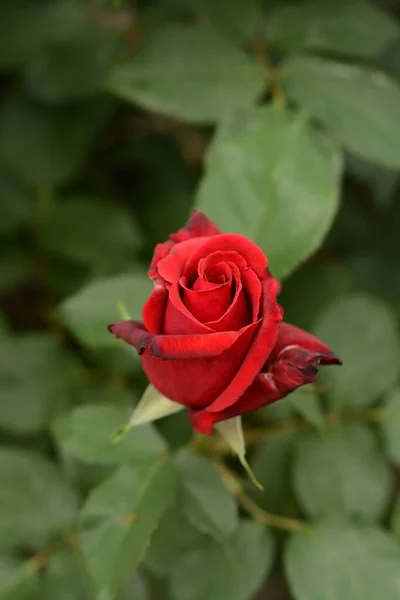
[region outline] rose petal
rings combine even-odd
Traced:
[[[182,228],[176,233],[169,235],[170,239],[163,243],[156,245],[155,249],[148,273],[150,278],[154,280],[158,279],[157,267],[159,262],[169,254],[176,243],[192,239],[192,238],[218,235],[222,232],[204,214],[197,210],[191,215],[191,216],[183,228]]]
[[[168,297],[168,291],[166,288],[164,283],[160,281],[155,283],[155,288],[148,299],[142,310],[142,316],[146,329],[152,333],[158,334],[162,332],[165,308]]]
[[[252,322],[250,317],[249,304],[243,289],[241,278],[241,272],[236,264],[229,263],[231,272],[234,277],[236,290],[235,291],[235,295],[226,311],[222,314],[220,318],[216,320],[207,322],[206,325],[215,331],[236,330]]]
[[[183,302],[192,315],[202,323],[218,319],[224,314],[231,304],[232,274],[229,281],[219,285],[213,285],[213,287],[200,290],[191,290],[181,284],[183,291]],[[240,325],[236,329],[240,329]]]
[[[198,334],[202,333],[205,334],[211,333],[213,330],[204,324],[201,323],[189,310],[184,304],[179,292],[180,289],[178,283],[168,284],[169,301],[167,302],[164,316],[163,333],[167,335],[175,335]]]
[[[265,277],[268,261],[261,249],[255,244],[242,235],[236,234],[222,234],[212,237],[204,238],[204,243],[199,246],[188,259],[184,267],[183,273],[189,281],[195,280],[198,264],[201,259],[209,256],[213,253],[228,251],[233,251],[246,261],[247,265],[252,268],[260,279]]]
[[[174,336],[166,335],[154,335],[146,330],[143,323],[131,320],[123,320],[115,323],[109,326],[109,330],[117,339],[121,339],[135,347],[139,355],[147,351],[154,357],[160,358],[165,361],[178,359],[183,360],[214,357],[220,355],[232,346],[239,336],[239,332],[225,332],[211,333],[207,335],[178,335]]]
[[[152,356],[150,352],[144,352],[141,357],[142,366],[149,380],[161,393],[175,401],[190,407],[206,407],[225,390],[237,372],[238,366],[242,364],[251,346],[261,323],[254,323],[235,333],[239,337],[228,349],[216,357],[215,343],[220,346],[218,335],[226,336],[226,332],[215,333],[199,336],[203,338],[202,342],[205,354],[208,350],[208,357],[192,360],[187,360],[184,354],[181,360],[165,360]]]
[[[176,233],[170,235],[170,238],[176,242],[181,242],[195,237],[214,236],[222,233],[220,229],[205,215],[200,210],[195,210],[183,228]]]
[[[262,282],[263,290],[263,305],[261,326],[248,353],[235,376],[226,388],[208,407],[208,412],[220,412],[235,403],[250,385],[270,355],[275,345],[279,330],[278,325],[281,319],[281,315],[276,300],[277,281],[270,276]]]
[[[315,356],[315,360],[319,360],[318,364],[326,365],[333,364],[343,364],[338,357],[329,347],[314,336],[301,329],[287,323],[282,322],[279,329],[278,339],[271,358],[274,361],[278,360],[285,353],[294,348],[298,348],[306,350],[310,353]]]
[[[189,414],[190,421],[195,429],[201,433],[211,434],[214,423],[249,413],[264,407],[285,397],[300,386],[315,382],[318,374],[318,365],[341,364],[340,359],[334,354],[330,348],[311,335],[286,323],[281,323],[277,346],[278,352],[274,348],[275,360],[271,358],[266,365],[267,370],[260,373],[238,401],[234,404],[219,412],[209,412],[208,409],[202,410],[191,410]],[[290,340],[297,344],[289,344]]]
[[[168,255],[163,258],[158,262],[157,269],[157,273],[164,280],[171,283],[179,280],[182,274],[184,266],[189,256],[191,256],[194,252],[200,248],[211,238],[204,237],[202,238],[196,238],[176,244],[172,247]]]

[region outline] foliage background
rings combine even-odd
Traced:
[[[396,0],[287,2],[248,0],[150,0],[146,1],[2,0],[0,7],[0,395],[0,600],[247,600],[255,596],[270,600],[398,600],[400,596],[400,426],[399,349],[400,283],[399,241],[400,97],[400,7]],[[244,233],[261,245],[269,257],[273,275],[285,281],[282,298],[287,320],[316,333],[343,357],[344,367],[322,371],[317,387],[300,392],[245,420],[249,459],[266,492],[255,491],[219,438],[195,444],[184,413],[138,428],[116,446],[109,441],[113,430],[124,422],[146,385],[135,354],[112,339],[105,326],[117,318],[116,300],[121,299],[136,318],[149,291],[146,269],[154,244],[181,226],[194,206],[198,206],[224,230]]]

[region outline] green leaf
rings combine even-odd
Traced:
[[[224,597],[233,600],[248,600],[260,587],[272,566],[273,560],[273,538],[269,531],[261,525],[253,522],[242,521],[237,532],[231,538],[221,545],[212,540],[207,540],[202,544],[191,551],[184,554],[173,569],[170,583],[173,600],[219,600]]]
[[[290,505],[292,501],[292,497],[290,477],[290,469],[292,458],[292,449],[294,438],[293,434],[281,432],[280,435],[274,438],[268,438],[256,447],[256,450],[250,461],[250,465],[253,470],[255,475],[266,491],[261,493],[249,486],[249,492],[260,506],[266,510],[274,513],[283,514],[287,514]]]
[[[304,49],[318,51],[323,51],[346,55],[357,55],[370,58],[378,57],[386,47],[398,37],[400,33],[397,22],[391,15],[375,5],[364,0],[313,0],[297,5],[281,5],[270,15],[267,25],[267,36],[270,44],[284,52],[293,51]]]
[[[1,397],[0,425],[4,428],[23,434],[31,434],[43,430],[55,416],[64,400],[64,396],[69,386],[78,375],[80,367],[75,358],[60,346],[54,338],[46,334],[29,334],[29,335],[9,337],[0,340],[0,351],[2,358],[0,365],[0,375]]]
[[[0,451],[0,479],[1,483],[0,498],[0,549],[33,548],[45,545],[56,536],[61,536],[66,534],[72,526],[76,515],[77,502],[73,490],[69,488],[57,471],[55,465],[40,455],[33,452],[20,449],[7,448],[3,447]]]
[[[294,412],[297,413],[316,428],[323,428],[325,423],[324,414],[319,399],[313,386],[307,386],[292,393],[288,398]]]
[[[27,185],[35,186],[50,186],[66,182],[77,174],[96,133],[103,122],[108,106],[102,102],[88,102],[75,106],[64,106],[56,108],[41,105],[22,95],[12,95],[4,105],[0,114],[0,164],[4,165],[11,174]]]
[[[391,528],[397,540],[400,542],[400,498],[398,498],[395,505],[391,520]]]
[[[140,237],[132,217],[126,209],[115,203],[102,202],[95,198],[81,197],[72,197],[55,204],[43,226],[42,234],[43,244],[47,252],[61,258],[92,267],[104,267],[116,265],[125,260],[131,259],[132,252],[137,248]],[[91,227],[86,226],[91,222]]]
[[[356,524],[349,521],[335,519],[323,521],[316,525],[306,528],[301,532],[292,536],[286,549],[286,571],[294,600],[376,600],[380,598],[387,600],[397,600],[400,586],[400,547],[386,532],[372,525],[366,524]]]
[[[98,598],[104,600],[114,598],[117,591],[143,559],[152,534],[160,518],[172,503],[176,492],[176,478],[169,460],[157,458],[146,465],[130,466],[123,466],[92,491],[82,511],[80,530],[83,554],[85,558],[87,567],[98,589]]]
[[[280,298],[280,302],[284,308],[286,321],[306,330],[310,330],[321,312],[336,299],[352,291],[353,285],[347,266],[328,263],[316,264],[310,261],[297,270],[285,282]]]
[[[326,427],[323,433],[311,431],[303,432],[296,437],[293,450],[294,462],[294,486],[296,494],[305,511],[312,517],[343,512],[369,519],[379,519],[386,508],[390,497],[391,481],[389,469],[379,445],[376,435],[368,426],[358,423],[349,423],[344,425]]]
[[[53,556],[49,562],[44,575],[40,598],[40,600],[72,600],[93,600],[93,595],[90,583],[84,571],[82,560],[77,552],[72,550],[65,550]]]
[[[26,88],[32,96],[38,99],[50,102],[71,101],[93,94],[101,89],[105,82],[108,75],[118,56],[121,41],[115,32],[108,28],[101,27],[91,18],[82,11],[86,20],[69,35],[57,40],[52,40],[35,52],[28,62],[25,69],[23,79]]]
[[[12,233],[28,223],[32,217],[33,211],[33,205],[30,192],[7,175],[0,173],[0,209],[2,217],[0,221],[0,235]]]
[[[20,246],[17,240],[11,242],[9,241],[0,248],[0,292],[8,292],[21,283],[26,278],[30,275],[32,270],[31,259],[32,258],[26,250]]]
[[[225,485],[220,475],[207,459],[184,450],[177,454],[175,462],[180,478],[180,499],[182,512],[189,521],[202,532],[210,535],[217,539],[222,539],[232,534],[237,529],[238,523],[237,505]]]
[[[268,257],[273,275],[279,279],[286,275],[309,256],[320,245],[334,218],[338,201],[340,165],[340,157],[336,150],[313,131],[302,117],[279,112],[268,106],[237,117],[222,128],[209,155],[206,173],[199,187],[196,206],[224,230],[243,234],[262,247]]]
[[[77,407],[66,415],[57,420],[53,426],[53,432],[63,451],[76,458],[85,462],[107,464],[118,464],[139,461],[146,461],[159,455],[167,449],[166,444],[155,428],[148,424],[136,428],[118,444],[112,442],[113,432],[128,420],[131,411],[130,407],[114,404],[90,404]]]
[[[386,400],[384,409],[383,418],[379,425],[382,432],[385,444],[385,448],[388,455],[396,464],[400,464],[400,388],[396,388],[390,392]]]
[[[166,512],[152,537],[149,549],[147,552],[145,562],[146,566],[157,576],[169,576],[174,565],[178,561],[181,556],[197,546],[205,537],[197,528],[193,526],[178,507],[175,506]]]
[[[283,68],[285,87],[290,98],[311,115],[328,126],[335,138],[356,155],[390,168],[396,169],[400,168],[400,130],[396,125],[400,119],[400,85],[382,72],[372,70],[358,65],[346,64],[310,56],[296,56],[287,60]]]
[[[66,299],[59,308],[58,316],[62,323],[70,329],[82,343],[98,347],[107,346],[122,347],[122,343],[115,340],[107,329],[108,325],[120,319],[116,304],[120,300],[126,305],[131,315],[135,318],[140,318],[142,308],[152,289],[152,284],[145,273],[138,272],[130,274],[119,275],[112,277],[96,279],[74,295]],[[134,358],[135,353],[132,349],[127,347]]]
[[[0,600],[36,600],[39,596],[39,579],[34,571],[19,560],[13,557],[4,555],[0,555]]]
[[[220,0],[216,2],[212,0],[191,0],[191,3],[199,14],[199,18],[206,18],[218,29],[232,38],[242,42],[250,39],[257,34],[262,14],[261,2],[257,0],[226,0]]]
[[[327,395],[334,406],[360,408],[369,405],[394,384],[400,372],[400,341],[397,332],[396,321],[389,308],[379,300],[366,295],[355,294],[343,297],[333,303],[321,314],[314,329],[316,335],[333,349],[342,358],[343,364],[340,368],[324,369],[319,378],[319,382],[328,384]]]
[[[150,596],[149,595],[148,587],[143,576],[135,574],[123,591],[118,595],[117,600],[149,600]]]
[[[159,112],[195,123],[212,123],[234,110],[252,105],[260,96],[265,86],[265,75],[263,66],[253,57],[247,54],[227,38],[208,27],[177,26],[164,26],[133,58],[115,68],[110,77],[108,87],[111,92],[120,97],[150,110]],[[183,52],[182,48],[190,48],[190,52]]]

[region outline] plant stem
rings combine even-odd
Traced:
[[[283,531],[292,533],[300,531],[306,524],[302,521],[295,519],[270,513],[262,509],[245,491],[241,479],[223,463],[215,460],[214,464],[221,473],[227,486],[240,505],[244,508],[253,519],[258,522],[271,527],[277,528]]]

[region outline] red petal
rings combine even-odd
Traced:
[[[272,360],[278,360],[285,353],[294,348],[306,350],[313,355],[318,363],[323,365],[336,364],[340,365],[342,362],[338,357],[329,347],[314,336],[299,328],[283,322],[280,326],[278,339],[272,355]]]
[[[162,332],[167,335],[205,334],[211,333],[213,330],[206,325],[201,323],[188,309],[183,303],[180,293],[180,288],[178,283],[168,284],[169,299],[166,306],[164,317],[163,330]]]
[[[168,291],[163,282],[155,282],[155,288],[151,294],[143,308],[142,315],[145,326],[148,331],[155,334],[158,334],[162,332],[164,317],[166,303],[168,299]]]
[[[176,233],[170,235],[170,238],[176,242],[181,242],[195,237],[214,236],[222,233],[220,229],[200,211],[196,209],[193,213],[183,228]]]
[[[140,355],[146,350],[153,356],[165,360],[185,360],[197,358],[208,358],[218,356],[230,348],[239,337],[239,332],[224,332],[212,333],[205,335],[155,335],[147,331],[142,323],[130,320],[125,320],[113,324],[109,326],[109,330],[117,339],[121,339],[135,347]]]
[[[256,336],[248,353],[235,376],[223,392],[206,408],[210,412],[220,412],[235,403],[250,385],[270,355],[278,337],[278,327],[281,317],[279,309],[276,300],[276,280],[270,276],[266,280],[262,282],[263,290],[263,316],[260,328]]]
[[[230,279],[223,284],[217,285],[213,284],[213,287],[200,290],[196,290],[181,286],[183,289],[183,302],[190,312],[202,323],[219,319],[227,310],[231,304],[232,275]],[[234,329],[240,329],[241,323]]]
[[[196,278],[198,264],[201,259],[206,257],[215,252],[219,252],[234,251],[240,258],[245,260],[248,266],[253,269],[260,279],[265,278],[268,261],[261,249],[255,244],[242,235],[236,234],[222,234],[217,236],[206,238],[204,243],[189,257],[184,267],[183,273],[186,277],[188,281],[192,281]]]

